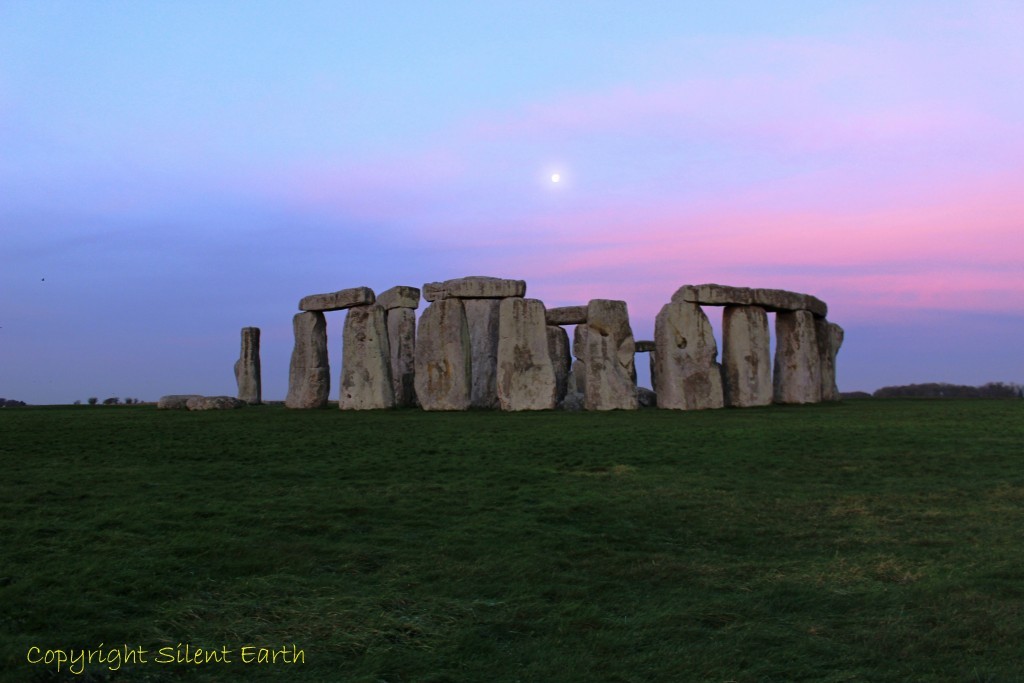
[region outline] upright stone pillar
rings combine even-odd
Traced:
[[[717,361],[717,346],[710,323],[700,306],[695,303],[680,301],[664,305],[655,320],[656,368],[654,375],[658,408],[684,410],[713,409],[724,407],[721,372],[721,367]]]
[[[776,312],[776,350],[773,381],[774,389],[774,402],[779,403],[815,403],[821,401],[821,366],[813,313],[805,309],[791,312]]]
[[[726,306],[723,313],[723,360],[724,396],[726,405],[736,407],[762,406],[772,403],[771,357],[768,318],[766,311],[758,306]]]
[[[234,366],[234,371],[238,388],[238,398],[251,405],[261,404],[261,376],[260,353],[260,329],[256,327],[246,327],[241,329],[241,346],[240,357]]]
[[[323,407],[327,402],[330,389],[330,375],[327,348],[326,322],[323,312],[300,312],[293,317],[293,329],[295,341],[289,368],[289,388],[285,403],[288,408],[306,409]]]
[[[375,301],[386,310],[386,315],[392,384],[396,408],[417,406],[414,381],[415,373],[415,342],[416,324],[415,309],[419,306],[420,294],[419,288],[406,286],[396,286],[380,294]]]
[[[638,406],[635,366],[634,362],[635,344],[629,321],[626,301],[595,299],[588,302],[585,356],[585,409],[590,410],[612,410],[617,409],[636,410]]]
[[[560,406],[564,402],[568,389],[568,381],[571,368],[572,360],[568,335],[565,329],[558,325],[547,325],[546,330],[548,349],[555,373],[556,391],[556,406]]]
[[[471,353],[471,404],[472,408],[494,409],[499,407],[497,381],[500,307],[503,299],[489,298],[462,299],[468,324]]]
[[[471,366],[469,332],[462,300],[455,298],[434,300],[424,311],[418,325],[415,353],[415,384],[418,401],[424,410],[467,410],[471,404]]]
[[[500,300],[500,333],[497,352],[497,393],[501,409],[506,411],[545,410],[554,409],[556,402],[557,387],[555,372],[548,346],[547,326],[545,320],[545,307],[540,300],[515,297]]]
[[[345,410],[385,409],[394,407],[394,392],[392,382],[386,317],[384,308],[377,304],[349,308],[343,330],[343,354],[339,403],[339,408]]]
[[[844,331],[841,327],[822,318],[815,319],[817,341],[821,370],[821,401],[840,401],[840,395],[836,380],[836,357],[844,339]]]

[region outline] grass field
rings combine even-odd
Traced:
[[[0,411],[0,668],[8,681],[593,681],[1024,681],[1024,401],[860,401],[828,405],[681,413],[649,410],[632,413],[465,413],[296,411],[264,406],[223,413],[158,412],[151,406],[19,408]],[[186,649],[204,648],[226,661],[172,664]],[[277,663],[242,663],[243,645],[279,653]],[[80,675],[73,663],[44,660],[85,650],[95,657]]]

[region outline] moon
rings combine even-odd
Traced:
[[[561,175],[558,173],[553,173],[550,178],[552,183],[559,183],[561,179]]]

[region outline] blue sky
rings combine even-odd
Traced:
[[[586,3],[34,2],[0,1],[0,396],[42,404],[116,395],[154,400],[165,393],[232,393],[240,327],[262,327],[265,397],[283,398],[295,305],[302,295],[367,284],[376,290],[480,273],[528,280],[528,294],[557,307],[597,297],[627,300],[637,338],[651,338],[655,313],[681,284],[706,282],[803,290],[824,299],[848,334],[838,362],[841,390],[914,382],[1024,381],[1020,347],[1024,331],[1024,6],[1011,2],[694,2]],[[332,353],[339,359],[341,317],[331,317]]]

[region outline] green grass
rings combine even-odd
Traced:
[[[1003,682],[1024,679],[1024,401],[864,401],[827,405],[681,413],[465,413],[298,411],[264,407],[217,413],[159,412],[149,406],[24,408],[0,410],[0,670],[9,681],[307,680],[312,681],[912,681]],[[96,662],[79,677],[25,661],[30,649],[96,649],[101,646],[148,649],[147,662],[112,671]],[[158,648],[178,645],[232,650],[233,664],[177,665],[155,663]],[[237,661],[241,645],[294,645],[304,651],[304,664],[244,665]]]

